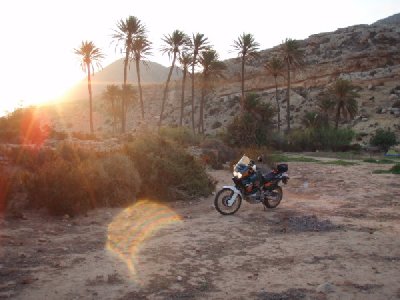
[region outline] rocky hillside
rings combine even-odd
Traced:
[[[339,77],[349,79],[358,86],[360,97],[358,101],[360,114],[353,120],[344,121],[340,126],[350,126],[364,137],[362,142],[368,141],[371,134],[378,128],[391,128],[400,138],[400,26],[398,14],[370,25],[356,25],[331,32],[314,34],[299,43],[305,54],[305,65],[292,76],[291,105],[291,121],[294,128],[301,126],[301,119],[306,111],[316,111],[318,98],[329,85]],[[223,130],[224,126],[238,113],[240,94],[240,63],[237,58],[225,61],[228,67],[225,80],[215,83],[213,92],[207,96],[205,119],[206,132],[211,134]],[[263,100],[275,106],[275,89],[273,77],[267,74],[263,66],[269,59],[278,54],[279,46],[261,51],[259,58],[248,63],[246,67],[245,91],[259,94]],[[128,128],[132,130],[144,122],[149,126],[157,125],[163,89],[162,84],[144,86],[144,97],[146,118],[142,122],[137,107],[131,110],[128,117]],[[171,83],[163,124],[176,124],[179,119],[179,107],[182,83],[178,80]],[[87,106],[72,117],[67,110],[63,110],[69,130],[88,130]],[[103,100],[97,99],[95,126],[99,129],[110,130],[110,117],[106,116]],[[279,78],[279,97],[282,109],[281,118],[284,124],[286,105],[284,97],[286,92],[284,78]],[[185,102],[185,124],[190,125],[190,84],[187,82]],[[196,90],[196,114],[198,111],[200,92]],[[71,109],[75,114],[78,110],[71,103]]]

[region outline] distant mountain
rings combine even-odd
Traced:
[[[398,14],[395,14],[386,18],[377,21],[372,25],[400,25],[400,13],[396,13]]]
[[[98,72],[92,77],[92,86],[93,96],[99,95],[103,92],[107,85],[113,84],[122,85],[123,81],[123,59],[119,59]],[[157,63],[149,61],[141,62],[140,69],[141,81],[142,85],[157,84],[165,82],[168,76],[169,68]],[[71,100],[76,100],[88,97],[87,80],[84,79],[80,82],[68,92],[67,92],[64,99]],[[128,83],[137,86],[137,77],[135,63],[132,62],[128,71]],[[171,80],[175,80],[181,78],[182,74],[181,70],[177,67],[172,74]]]

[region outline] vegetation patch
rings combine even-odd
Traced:
[[[350,166],[357,165],[357,163],[353,162],[346,161],[342,160],[336,160],[332,161],[318,162],[321,164],[337,165],[344,166]]]
[[[150,133],[145,133],[137,137],[133,142],[128,144],[126,148],[126,153],[132,160],[137,168],[142,179],[142,187],[140,195],[163,201],[179,200],[202,196],[207,196],[215,189],[215,184],[212,179],[208,176],[203,165],[197,160],[189,154],[178,144],[161,136]]]
[[[272,153],[271,158],[274,162],[320,162],[319,160],[312,158],[301,156],[289,156],[282,154],[273,154]]]
[[[399,163],[395,165],[388,170],[377,170],[373,171],[373,173],[378,174],[400,174],[400,163]]]
[[[378,159],[369,158],[362,160],[365,162],[379,164],[391,164],[395,163],[395,161],[388,159]]]

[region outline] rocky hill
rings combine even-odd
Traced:
[[[124,59],[119,59],[95,73],[95,74],[92,78],[92,88],[94,96],[99,96],[105,89],[107,85],[114,84],[120,85],[123,81],[123,75]],[[154,62],[148,61],[140,63],[141,82],[143,85],[152,84],[163,83],[168,76],[169,68]],[[72,100],[87,99],[88,95],[87,86],[87,80],[82,80],[65,95],[65,98]],[[137,84],[137,77],[135,63],[132,61],[128,70],[128,83]],[[181,70],[177,67],[172,74],[172,81],[181,78]]]
[[[305,65],[292,76],[291,104],[292,128],[301,127],[301,119],[307,111],[317,111],[317,100],[327,87],[339,77],[349,79],[358,86],[359,98],[359,115],[353,120],[344,121],[340,126],[350,126],[364,138],[360,142],[367,142],[371,134],[378,128],[391,128],[400,138],[400,25],[398,19],[399,14],[369,25],[357,25],[330,32],[315,34],[299,42],[305,54]],[[228,67],[225,80],[215,83],[213,92],[207,95],[205,117],[206,133],[215,133],[222,130],[238,112],[240,95],[240,63],[238,59],[230,59],[225,61]],[[275,107],[275,87],[273,77],[267,74],[263,66],[272,56],[278,55],[279,45],[273,48],[261,51],[258,59],[249,62],[246,67],[246,79],[245,86],[246,92],[253,92],[259,94],[264,102],[270,102]],[[157,124],[160,111],[163,84],[144,85],[145,118],[142,122],[137,107],[130,110],[128,118],[128,129],[133,130],[145,122],[149,127]],[[178,80],[171,82],[166,109],[164,124],[177,124],[179,117],[179,107],[181,91],[181,81]],[[68,109],[64,109],[64,118],[70,121],[58,122],[59,127],[67,123],[70,130],[88,130],[88,117],[87,108],[78,110],[70,103],[73,118],[68,113]],[[106,116],[104,100],[98,99],[96,106],[95,125],[99,130],[110,130],[110,117]],[[279,97],[281,104],[281,118],[284,122],[286,108],[285,97],[286,89],[284,79],[279,77]],[[188,81],[186,88],[185,109],[185,124],[190,125],[190,85]],[[200,92],[196,89],[196,115],[199,107]]]

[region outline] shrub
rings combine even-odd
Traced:
[[[128,155],[134,162],[142,179],[142,183],[141,196],[149,197],[164,201],[209,195],[214,189],[215,185],[208,176],[203,166],[192,156],[187,153],[181,146],[174,142],[163,137],[149,133],[138,135],[135,141],[127,145],[126,150]]]
[[[32,207],[41,208],[47,208],[50,213],[56,215],[60,215],[65,214],[74,215],[85,212],[90,209],[102,206],[119,206],[133,202],[140,188],[140,179],[132,161],[126,155],[120,154],[92,155],[81,149],[68,145],[64,145],[54,152],[52,160],[47,160],[36,168],[28,178],[27,183],[28,198]]]
[[[375,135],[371,138],[370,143],[371,145],[380,147],[383,151],[387,152],[390,147],[397,144],[395,133],[389,130],[384,130],[380,128],[375,133]]]
[[[400,164],[397,164],[393,166],[390,170],[391,173],[394,174],[400,174]]]
[[[12,164],[21,167],[30,171],[35,171],[40,166],[47,161],[51,161],[55,159],[55,153],[53,150],[46,148],[34,148],[20,145],[22,146],[8,148],[5,154],[8,158]]]
[[[182,145],[198,145],[201,141],[201,137],[197,135],[195,135],[191,129],[184,127],[162,127],[159,134],[165,138],[170,139]]]
[[[319,142],[321,147],[320,149],[323,150],[342,151],[347,149],[351,142],[355,134],[351,129],[342,128],[337,129],[326,127],[316,130],[314,138],[315,138],[314,142],[318,145]]]
[[[203,154],[202,158],[203,162],[209,164],[212,168],[217,169],[221,169],[223,164],[231,160],[237,156],[237,151],[231,147],[224,144],[221,140],[217,139],[209,139],[204,140],[200,145],[203,150]]]
[[[44,207],[48,209],[51,214],[59,215],[66,214],[73,215],[85,212],[90,208],[90,194],[87,188],[88,185],[82,175],[80,168],[58,157],[55,161],[46,163],[32,176],[28,189],[28,193],[32,206],[38,208]]]
[[[305,130],[293,130],[287,137],[287,143],[283,150],[290,151],[311,151],[320,150],[343,151],[349,148],[351,141],[354,136],[354,132],[349,129],[336,129],[328,127],[323,127],[314,129],[310,128]]]
[[[38,144],[38,145],[42,144],[47,136],[47,133],[43,131],[40,127],[40,121],[36,115],[36,110],[33,106],[28,108],[23,108],[15,110],[14,112],[5,117],[0,118],[0,141],[10,143]]]
[[[103,166],[107,179],[105,183],[104,195],[103,196],[106,202],[102,204],[106,206],[119,206],[131,203],[135,196],[140,191],[141,179],[138,172],[135,167],[133,162],[128,156],[120,154],[115,154],[104,159]]]
[[[245,100],[245,112],[239,116],[235,117],[231,123],[227,127],[224,139],[228,145],[258,145],[256,146],[268,145],[269,141],[269,133],[271,130],[272,119],[275,112],[272,108],[269,103],[261,103],[259,95],[253,94],[247,94]]]

